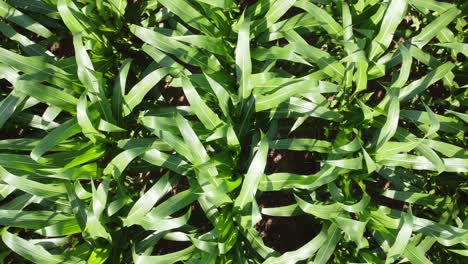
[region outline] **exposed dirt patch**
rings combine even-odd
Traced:
[[[306,175],[316,173],[319,169],[319,165],[318,161],[319,155],[315,152],[300,151],[278,150],[270,150],[268,157],[267,166],[266,170],[268,174],[273,173],[286,172]]]
[[[133,177],[136,181],[132,184],[137,184],[142,188],[145,184],[150,185],[149,187],[155,183],[167,172],[167,169],[161,168],[155,168],[155,169],[145,172],[141,172],[134,176]]]
[[[179,251],[184,249],[192,245],[191,242],[187,241],[173,241],[169,240],[161,239],[156,245],[151,255],[162,255],[171,253]]]
[[[256,226],[256,228],[266,245],[280,252],[285,252],[295,250],[301,247],[317,235],[320,230],[316,230],[315,226],[321,227],[311,215],[305,215],[286,217],[279,217],[264,215],[262,215],[262,219]],[[276,192],[265,192],[259,197],[258,201],[259,207],[264,208],[276,207],[289,205],[295,203],[295,199],[291,193],[283,191]]]
[[[240,6],[240,10],[244,10],[251,5],[252,5],[258,1],[259,0],[240,0],[239,3]]]
[[[201,233],[205,233],[208,232],[213,229],[213,227],[211,223],[207,217],[206,217],[205,213],[198,202],[195,202],[191,207],[191,215],[188,224],[198,228]]]
[[[258,204],[260,208],[276,207],[289,205],[295,203],[296,201],[293,196],[292,193],[285,191],[277,191],[273,192],[263,192],[258,199]]]
[[[369,182],[371,181],[366,182],[366,189],[371,198],[371,204],[376,207],[382,205],[394,209],[398,210],[402,210],[405,206],[404,202],[399,201],[394,199],[391,199],[381,195],[382,192],[387,189],[392,189],[392,183],[376,173],[374,173],[372,178],[377,181],[373,182]]]
[[[304,245],[316,236],[320,232],[314,229],[315,226],[320,226],[319,222],[314,222],[314,218],[312,216],[302,215],[303,216],[283,217],[277,217],[265,216],[260,223],[256,227],[264,241],[266,245],[282,253],[289,251],[295,250]]]
[[[386,94],[386,90],[385,89],[378,81],[379,80],[369,80],[367,84],[367,88],[365,91],[365,93],[361,93],[360,96],[362,96],[366,93],[373,93],[371,97],[368,102],[369,106],[374,106],[378,104],[384,98]]]
[[[427,92],[430,94],[431,98],[437,98],[438,100],[442,100],[449,97],[451,94],[449,90],[450,89],[445,88],[443,85],[442,81],[438,81],[432,85],[427,89]]]
[[[64,58],[74,56],[74,53],[73,38],[71,35],[67,35],[59,41],[53,42],[49,49],[53,54],[60,58]]]
[[[166,102],[170,104],[168,105],[175,106],[188,106],[189,104],[186,97],[181,88],[172,87],[167,84],[165,84],[161,90],[161,94]]]
[[[22,259],[16,255],[15,254],[11,254],[7,256],[4,261],[5,264],[25,264],[28,262],[26,262]]]

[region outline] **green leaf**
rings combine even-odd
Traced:
[[[332,145],[331,143],[326,141],[314,139],[304,138],[293,138],[289,139],[280,139],[268,142],[271,149],[286,149],[296,151],[307,151],[314,152],[312,151],[323,153],[327,153],[331,151]]]
[[[0,47],[0,56],[1,62],[27,74],[31,74],[29,78],[22,78],[26,81],[39,80],[44,81],[48,81],[60,87],[73,87],[72,83],[74,78],[70,74],[56,66],[48,63],[44,57],[25,57]]]
[[[403,253],[411,237],[413,221],[411,211],[409,213],[405,214],[402,215],[402,219],[401,220],[402,224],[394,243],[390,249],[388,251],[387,256],[386,263],[392,263],[400,257]]]
[[[440,123],[435,114],[426,104],[423,104],[429,117],[430,121],[429,128],[426,134],[427,137],[431,137],[433,135],[438,131],[440,127]]]
[[[24,94],[16,92],[11,92],[9,95],[0,102],[0,128],[3,127],[3,126],[14,113],[17,108],[26,98]]]
[[[468,114],[461,113],[450,110],[447,111],[447,112],[452,114],[456,116],[462,120],[466,123],[468,123]]]
[[[300,1],[296,1],[295,6],[296,6],[303,9],[315,17],[315,19],[319,20],[321,22],[321,26],[331,35],[338,36],[342,34],[343,30],[343,29],[333,18],[333,17],[324,10],[312,3],[304,0],[298,0]]]
[[[416,156],[405,154],[396,154],[385,158],[385,159],[380,162],[382,165],[393,166],[400,166],[405,168],[409,168],[417,170],[432,170],[436,171],[459,172],[463,172],[468,171],[468,160],[455,158],[443,159],[443,163],[442,165],[446,168],[439,168],[435,166],[432,162],[425,157],[421,156]]]
[[[144,256],[138,255],[134,253],[133,258],[133,259],[136,264],[157,263],[173,263],[190,259],[195,249],[194,245],[173,253],[165,254],[157,256]]]
[[[172,36],[171,38],[194,46],[198,48],[203,49],[211,53],[223,56],[230,57],[231,50],[227,47],[226,47],[224,42],[220,39],[213,37],[202,35],[187,35],[183,36]]]
[[[80,33],[73,36],[73,43],[75,51],[75,56],[78,68],[78,72],[77,73],[80,81],[83,83],[87,90],[88,95],[93,103],[97,103],[100,113],[104,116],[102,117],[110,122],[114,122],[111,110],[110,104],[105,94],[102,77],[98,76],[98,75],[94,70],[91,60],[88,55],[83,45],[83,41]]]
[[[264,191],[279,191],[283,189],[288,189],[293,188],[313,190],[319,187],[335,180],[340,175],[346,172],[346,170],[327,165],[325,165],[320,171],[314,174],[310,175],[299,175],[291,173],[276,173],[264,176],[261,180],[259,184],[259,190]]]
[[[251,202],[254,197],[253,195],[255,194],[260,180],[265,168],[268,151],[269,146],[266,137],[258,144],[258,149],[251,163],[247,172],[244,177],[244,181],[240,192],[235,201],[234,206],[239,208],[241,210],[249,203]]]
[[[54,55],[44,47],[42,45],[38,44],[31,40],[27,37],[19,33],[12,27],[5,23],[1,21],[0,22],[0,32],[6,37],[19,43],[26,54],[33,56],[49,56],[54,57]]]
[[[64,185],[59,182],[57,183],[53,183],[45,184],[31,180],[27,179],[26,177],[22,177],[14,175],[9,172],[2,167],[0,167],[0,179],[4,182],[18,189],[30,194],[45,198],[51,198],[53,197],[57,199],[58,197],[63,196],[66,192]]]
[[[47,29],[47,28],[33,20],[32,18],[26,15],[20,11],[9,5],[3,1],[0,1],[0,17],[8,20],[20,26],[41,36],[45,38],[52,37],[53,33]]]
[[[296,82],[282,86],[275,92],[268,95],[261,96],[257,96],[255,103],[255,109],[257,112],[267,110],[272,108],[276,108],[280,104],[292,97],[298,94],[303,94],[316,92],[319,88],[319,82],[314,82],[314,80],[310,80],[306,82]]]
[[[135,222],[137,222],[139,218],[143,216],[150,211],[153,206],[171,189],[171,185],[168,178],[169,174],[167,173],[156,183],[144,194],[143,194],[133,206],[124,221],[125,226],[129,226]]]
[[[177,173],[182,175],[186,175],[191,168],[188,166],[187,162],[179,157],[174,155],[170,155],[159,151],[155,149],[146,151],[143,155],[142,159],[151,164],[162,167],[167,168]]]
[[[55,129],[40,141],[37,146],[35,146],[30,155],[33,160],[39,161],[42,156],[48,151],[58,144],[71,137],[81,132],[81,130],[76,119],[74,118],[65,122]]]
[[[95,129],[89,116],[86,95],[82,94],[79,99],[77,105],[77,120],[82,130],[82,133],[87,137],[94,143],[96,142],[97,138],[101,139],[106,138],[100,132]]]
[[[48,211],[34,211],[12,210],[6,210],[0,209],[0,224],[6,226],[10,226],[31,229],[37,229],[45,226],[62,222],[70,219],[74,219],[73,216],[69,216],[61,213],[57,214],[56,212]]]
[[[71,95],[65,92],[36,82],[22,80],[18,80],[16,84],[16,88],[18,91],[33,97],[38,100],[42,102],[47,104],[56,106],[62,109],[71,113],[76,113],[76,106],[78,102],[78,99]]]
[[[368,241],[365,239],[364,234],[366,227],[366,222],[357,221],[355,220],[343,217],[339,217],[335,220],[337,225],[351,240],[355,242],[359,249],[363,248],[368,246]]]
[[[359,157],[355,158],[346,159],[334,160],[327,160],[323,161],[323,163],[341,168],[349,169],[353,170],[357,170],[362,169],[362,157]]]
[[[230,95],[226,89],[219,83],[215,80],[206,74],[204,74],[205,77],[210,87],[217,97],[218,101],[218,104],[223,113],[225,117],[230,117],[229,103],[230,99]]]
[[[160,3],[171,11],[184,21],[188,23],[192,27],[198,30],[203,32],[208,35],[214,35],[217,30],[209,20],[195,8],[191,5],[185,0],[159,0],[158,2]]]
[[[240,25],[235,53],[236,61],[236,75],[237,81],[239,85],[239,97],[244,103],[247,99],[250,95],[252,91],[251,79],[252,69],[252,64],[250,54],[250,18],[243,15],[240,21]],[[241,108],[243,108],[243,103]]]
[[[403,19],[407,4],[407,0],[392,0],[388,5],[386,12],[381,24],[380,30],[376,37],[372,41],[370,48],[369,55],[369,60],[372,60],[378,57],[385,52],[385,51],[391,43],[395,31],[398,26]]]
[[[207,56],[203,53],[197,49],[191,47],[187,45],[183,44],[176,40],[154,31],[146,28],[135,25],[131,25],[130,28],[131,32],[146,43],[164,52],[171,54],[175,56],[180,60],[186,63],[197,66],[212,72],[217,72],[219,69],[219,65],[216,59]]]
[[[310,45],[298,34],[294,31],[290,31],[286,34],[286,38],[291,45],[295,48],[295,52],[302,55],[310,61],[318,65],[326,74],[334,79],[339,81],[343,79],[345,70],[344,66],[333,58],[330,54]]]
[[[442,13],[442,14],[436,19],[423,28],[419,34],[415,36],[411,39],[411,43],[415,45],[419,48],[421,48],[424,46],[433,38],[444,28],[448,25],[459,15],[461,11],[455,7],[453,7]]]
[[[182,81],[182,86],[184,93],[188,100],[190,104],[192,110],[197,116],[203,124],[207,129],[212,130],[220,125],[223,122],[219,118],[207,105],[202,99],[195,88],[190,81],[191,80],[183,76]]]
[[[325,242],[322,246],[318,251],[314,260],[314,263],[327,263],[328,259],[330,258],[334,251],[336,246],[341,238],[341,234],[338,227],[334,224],[332,224],[327,231],[327,238]]]
[[[109,233],[101,220],[101,215],[105,208],[106,207],[109,183],[104,181],[99,185],[97,190],[92,183],[92,205],[88,212],[87,216],[86,229],[89,233],[91,237],[95,239],[100,237],[112,242],[112,238],[110,233]]]
[[[390,99],[390,103],[388,109],[387,118],[385,124],[379,132],[378,137],[376,141],[376,152],[387,142],[393,137],[396,132],[398,126],[398,122],[400,113],[399,90],[398,88],[391,88],[389,92]]]
[[[464,43],[442,43],[440,44],[435,44],[438,46],[448,48],[453,50],[458,53],[462,53],[465,57],[468,57],[468,44]]]
[[[144,77],[141,81],[134,85],[128,93],[124,97],[124,116],[128,115],[132,112],[134,108],[142,102],[146,94],[170,72],[170,68],[161,68],[156,70],[155,70]]]
[[[127,78],[130,68],[132,61],[131,59],[126,59],[122,64],[119,70],[118,78],[115,80],[113,89],[112,98],[112,111],[116,120],[118,125],[122,124],[121,118],[122,120],[122,114],[123,98],[125,93]]]
[[[445,2],[438,1],[432,0],[409,0],[409,2],[419,8],[427,8],[427,9],[436,11],[441,13],[453,7],[453,5],[449,3]]]
[[[106,41],[104,35],[97,33],[97,27],[91,19],[83,13],[79,9],[72,0],[57,0],[56,2],[58,11],[64,23],[72,34],[82,34],[85,36],[90,37],[94,40],[98,42],[102,42]]]
[[[295,4],[296,0],[287,0],[283,1],[273,1],[272,5],[268,10],[264,17],[254,23],[255,26],[252,31],[253,31],[255,35],[257,35],[262,32],[270,28],[277,21]]]
[[[145,147],[135,147],[137,148],[132,148],[124,151],[119,154],[111,160],[104,170],[103,173],[108,175],[112,175],[115,179],[119,179],[125,169],[130,163],[133,160],[139,156],[144,154],[147,150],[149,148]]]
[[[111,253],[111,247],[107,246],[108,247],[99,247],[95,248],[89,257],[87,261],[87,263],[103,264],[109,257]]]
[[[342,209],[340,205],[336,203],[328,205],[314,204],[309,203],[304,200],[303,200],[297,196],[295,196],[297,203],[301,210],[308,214],[314,215],[316,217],[324,219],[331,219],[337,217],[342,213]]]
[[[2,232],[2,239],[5,244],[13,251],[19,255],[32,262],[37,263],[63,263],[64,259],[62,256],[56,255],[51,254],[42,247],[34,244],[24,239],[9,232],[4,229]]]

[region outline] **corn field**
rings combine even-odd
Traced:
[[[203,263],[384,263],[464,263],[468,256],[468,157],[467,152],[468,24],[468,2],[459,0],[177,0],[0,0],[0,263],[93,263]]]

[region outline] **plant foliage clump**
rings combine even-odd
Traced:
[[[160,0],[138,1],[110,0],[0,0],[0,262],[5,263],[195,263],[373,263],[460,263],[468,254],[468,160],[466,148],[468,67],[467,21],[468,5],[465,1],[405,0],[257,0]]]

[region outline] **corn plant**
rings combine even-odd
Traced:
[[[468,254],[468,160],[466,151],[468,66],[467,21],[468,5],[465,1],[407,0],[160,0],[138,1],[108,0],[0,0],[0,262],[5,263],[264,263],[460,263]]]

